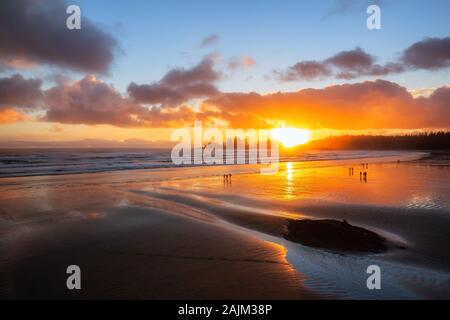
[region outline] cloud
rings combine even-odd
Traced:
[[[46,76],[46,80],[47,80],[54,83],[54,84],[61,85],[67,84],[71,82],[72,80],[72,79],[69,74],[65,73],[57,72],[56,73],[52,73]]]
[[[131,83],[128,89],[130,95],[123,95],[112,86],[98,79],[93,75],[86,76],[80,80],[73,82],[62,74],[53,74],[49,76],[56,85],[46,91],[41,89],[42,79],[26,79],[18,73],[10,77],[0,78],[0,110],[21,108],[25,111],[30,111],[38,108],[46,113],[38,119],[42,121],[70,124],[84,124],[88,125],[107,124],[122,127],[170,127],[190,124],[196,119],[208,120],[208,114],[200,114],[186,104],[190,99],[210,97],[220,92],[213,84],[221,75],[213,69],[213,57],[209,56],[195,66],[187,69],[174,69],[168,72],[159,82],[149,85],[139,85]],[[5,112],[2,116],[3,123],[9,118],[8,122],[21,120],[19,113]]]
[[[402,128],[406,129],[419,128],[450,128],[450,117],[449,113],[450,97],[450,88],[446,87],[437,89],[429,98],[415,98],[403,87],[388,81],[379,80],[359,83],[332,86],[322,89],[306,89],[295,92],[277,93],[265,95],[254,93],[226,93],[204,102],[217,109],[217,113],[224,115],[230,126],[247,128],[253,126],[255,121],[248,126],[246,120],[252,117],[260,123],[267,125],[274,122],[283,123],[287,125],[317,129],[321,128],[334,129],[373,129]]]
[[[3,97],[3,101],[8,101],[9,105],[37,105],[45,110],[45,114],[39,120],[67,124],[83,124],[90,125],[105,124],[121,127],[139,127],[168,128],[190,126],[196,120],[202,120],[205,125],[224,124],[236,128],[267,128],[283,124],[289,126],[303,127],[311,129],[341,129],[345,130],[390,129],[450,128],[450,87],[437,88],[427,96],[415,96],[405,88],[395,83],[383,80],[369,81],[359,83],[330,86],[322,89],[305,89],[294,92],[282,92],[264,95],[256,93],[223,93],[217,92],[203,100],[199,108],[193,108],[186,104],[180,104],[176,107],[168,108],[153,106],[149,107],[133,98],[119,93],[114,87],[99,80],[94,76],[89,76],[69,84],[60,84],[41,93],[40,88],[40,81],[35,79],[25,79],[18,75],[8,78],[0,79],[0,83],[15,83],[20,90],[15,89],[5,92],[20,92],[28,90],[34,94]],[[6,106],[1,112],[3,123],[23,120],[22,114]],[[183,74],[168,73],[161,82],[179,87],[186,79]],[[195,76],[196,80],[206,78]],[[15,88],[11,84],[4,87]],[[41,103],[34,102],[33,98]]]
[[[450,86],[445,86],[435,90],[428,98],[422,97],[417,98],[418,104],[422,105],[424,109],[428,114],[422,115],[426,118],[429,118],[431,127],[441,127],[450,128]]]
[[[7,108],[9,109],[0,109],[0,125],[1,125],[18,122],[18,121],[22,121],[25,119],[24,115],[17,111],[13,109]]]
[[[36,106],[42,96],[41,86],[43,81],[39,79],[24,79],[20,74],[15,74],[9,77],[0,78],[0,109],[3,107],[10,107],[31,108]]]
[[[334,16],[353,13],[360,12],[358,13],[364,12],[369,5],[380,5],[385,3],[381,0],[334,0],[332,4],[323,17],[323,20]]]
[[[252,57],[247,55],[245,55],[238,57],[231,58],[228,64],[228,68],[232,70],[243,69],[249,69],[253,67],[256,63],[256,62]]]
[[[25,58],[16,58],[12,57],[10,58],[0,58],[0,71],[8,70],[21,69],[31,69],[37,67],[37,64],[34,62]]]
[[[0,61],[11,61],[11,59],[18,59],[32,63],[47,64],[80,71],[100,73],[107,72],[113,60],[117,45],[116,39],[95,25],[82,14],[82,30],[67,30],[66,25],[67,14],[65,1],[59,0],[42,0],[36,1],[20,0],[0,1]]]
[[[64,129],[61,125],[57,124],[54,124],[53,126],[49,128],[49,131],[55,133],[59,133],[64,131]]]
[[[356,72],[369,69],[374,64],[375,58],[371,55],[363,51],[361,48],[358,47],[353,50],[347,51],[343,51],[327,59],[326,62],[344,71],[356,71]]]
[[[213,83],[220,78],[220,74],[214,70],[214,63],[212,57],[207,57],[195,66],[189,69],[178,68],[170,71],[159,81],[152,84],[137,84],[133,82],[128,86],[128,93],[136,102],[165,107],[175,107],[191,99],[208,97],[218,93],[218,90]]]
[[[446,68],[450,66],[450,37],[443,38],[428,38],[413,44],[404,51],[401,59],[404,64],[410,68],[415,69],[435,69]]]
[[[278,78],[284,81],[293,81],[301,79],[308,80],[313,80],[318,78],[322,78],[329,77],[332,73],[331,69],[324,63],[316,61],[302,61],[288,68],[287,72],[278,73],[280,72],[275,72]]]
[[[45,115],[42,120],[53,122],[72,124],[108,124],[125,127],[138,126],[143,122],[139,115],[144,112],[143,108],[126,98],[121,96],[113,87],[99,80],[94,76],[86,76],[86,77],[71,84],[55,86],[45,92],[45,103],[47,110]]]
[[[86,76],[86,77],[71,84],[58,85],[50,89],[45,92],[45,103],[46,113],[40,120],[44,121],[68,124],[84,124],[88,125],[107,124],[119,127],[173,127],[192,123],[196,118],[196,114],[189,106],[181,106],[177,108],[166,110],[156,107],[148,108],[138,103],[131,98],[122,96],[114,87],[105,83],[93,76]]]
[[[275,77],[282,81],[311,80],[326,78],[345,79],[347,80],[365,76],[385,76],[391,74],[420,69],[427,70],[433,70],[450,67],[450,37],[444,38],[429,38],[415,43],[403,51],[399,60],[380,64],[376,64],[376,57],[366,52],[357,46],[354,50],[342,51],[322,61],[301,61],[289,67],[284,71],[274,71]]]
[[[418,97],[429,97],[439,88],[433,87],[431,88],[419,88],[410,90],[411,93],[413,97],[417,98]],[[450,86],[447,86],[447,88],[450,88]]]
[[[211,34],[203,39],[200,44],[200,47],[205,47],[213,45],[218,43],[220,39],[220,36],[217,34]]]
[[[342,51],[322,61],[301,61],[290,67],[285,72],[274,71],[277,78],[283,81],[310,80],[320,79],[333,77],[337,79],[352,79],[363,76],[380,76],[403,71],[404,67],[400,64],[396,63],[387,63],[384,65],[376,64],[376,58],[357,46],[354,50]]]
[[[105,124],[121,127],[150,127],[167,128],[191,125],[196,120],[202,120],[205,125],[224,124],[236,128],[265,128],[280,125],[303,127],[311,129],[341,129],[345,130],[442,128],[450,129],[450,87],[446,86],[434,90],[427,96],[415,96],[405,88],[395,83],[383,80],[369,81],[359,83],[330,86],[322,89],[305,89],[294,92],[282,92],[264,95],[256,93],[223,93],[217,92],[203,100],[199,108],[193,108],[185,104],[180,104],[176,107],[168,108],[155,106],[149,107],[131,97],[122,95],[112,86],[105,83],[93,76],[88,76],[76,82],[58,85],[44,92],[42,107],[47,111],[40,120],[59,123],[92,125]],[[185,78],[184,73],[169,73],[159,82],[176,86],[180,85],[187,79],[211,79],[215,78],[194,76]],[[38,80],[26,80],[16,74],[16,82],[28,84],[35,82],[39,84]],[[10,97],[10,102],[19,103]],[[192,71],[195,67],[184,71]],[[41,99],[37,93],[36,98]]]

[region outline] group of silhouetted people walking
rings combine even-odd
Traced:
[[[367,183],[367,171],[360,171],[360,181],[363,181]],[[368,169],[369,165],[368,163],[363,163],[361,164],[363,169]]]
[[[362,181],[367,182],[367,171],[360,171],[360,179],[361,183]],[[369,164],[367,163],[361,163],[363,170],[367,170],[369,166]],[[355,168],[351,167],[349,169],[349,176],[353,176],[354,174],[354,169]]]
[[[230,174],[224,174],[223,177],[223,183],[226,184],[231,184],[231,179],[232,175]]]
[[[367,172],[360,172],[360,181],[362,181],[367,182]]]

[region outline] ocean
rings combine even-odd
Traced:
[[[0,177],[10,177],[56,175],[102,172],[112,171],[177,167],[170,159],[171,149],[165,149],[0,149]],[[345,160],[371,158],[402,157],[408,152],[396,151],[320,151],[302,152],[293,156],[280,156],[280,162],[303,162],[323,160]]]

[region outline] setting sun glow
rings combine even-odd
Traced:
[[[292,147],[306,143],[310,140],[311,134],[310,130],[305,129],[291,128],[276,128],[271,131],[271,137],[278,141],[286,147]]]

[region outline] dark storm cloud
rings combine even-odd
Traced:
[[[36,63],[49,64],[81,71],[102,73],[106,72],[112,63],[117,45],[116,39],[111,35],[103,31],[84,16],[82,11],[81,30],[69,30],[66,26],[67,15],[66,10],[67,6],[63,0],[2,0],[0,4],[0,60],[9,60],[13,58],[19,58]]]

